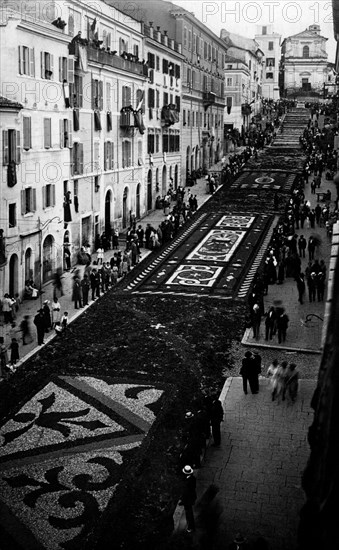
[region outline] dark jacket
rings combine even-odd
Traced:
[[[196,479],[194,475],[193,474],[191,475],[186,477],[184,481],[183,491],[182,492],[181,501],[184,506],[192,506],[195,502],[197,497],[196,490]]]

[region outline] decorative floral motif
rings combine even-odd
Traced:
[[[225,228],[246,229],[250,228],[254,221],[256,217],[241,215],[234,215],[231,214],[223,216],[215,226],[217,227]]]
[[[49,550],[72,550],[81,547],[113,496],[117,486],[122,478],[124,464],[140,445],[145,435],[155,418],[154,407],[163,392],[150,385],[118,384],[113,380],[100,380],[93,377],[63,377],[46,385],[7,422],[2,427],[0,433],[1,438],[0,457],[1,464],[0,485],[0,498],[25,527],[26,531],[31,531],[30,542],[35,539],[37,546]],[[28,545],[21,538],[17,543],[24,548]],[[73,443],[65,453],[65,441]],[[11,535],[15,540],[20,535],[12,530]],[[11,525],[7,524],[2,528],[11,530]]]
[[[187,257],[187,259],[194,260],[215,261],[228,262],[234,252],[247,232],[243,231],[239,231],[224,229],[210,231],[207,235],[192,252]]]
[[[181,265],[175,272],[166,283],[166,285],[180,285],[185,286],[208,287],[212,287],[220,274],[223,268],[219,267],[209,266]]]

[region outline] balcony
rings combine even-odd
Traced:
[[[209,91],[205,91],[203,94],[203,102],[204,108],[206,111],[208,107],[216,103],[216,94],[213,92]]]
[[[148,66],[138,61],[132,61],[124,58],[118,55],[108,51],[88,45],[87,48],[87,57],[89,62],[94,62],[98,63],[115,68],[115,69],[127,71],[131,73],[146,77],[148,76]]]
[[[123,128],[129,128],[134,127],[134,118],[133,111],[131,110],[127,110],[127,109],[121,111],[120,120],[120,127]]]

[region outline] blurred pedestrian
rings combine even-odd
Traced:
[[[77,276],[75,276],[73,281],[72,296],[72,301],[74,301],[74,308],[78,310],[78,305],[79,303],[79,308],[83,308],[82,304],[81,285],[80,278]]]
[[[15,366],[17,362],[19,359],[19,343],[18,343],[16,338],[12,338],[11,344],[10,345],[11,353],[11,357],[10,361],[12,366]]]
[[[53,300],[55,297],[56,299],[59,293],[62,297],[64,293],[63,292],[62,279],[61,272],[62,274],[61,268],[58,268],[55,274],[54,273],[53,284]]]
[[[33,338],[31,332],[30,321],[30,317],[29,315],[25,315],[20,325],[20,328],[22,332],[22,339],[23,345],[25,345],[32,342]]]
[[[259,338],[260,334],[261,314],[260,307],[258,303],[254,303],[251,313],[251,319],[253,332],[253,336],[257,341]]]
[[[220,425],[223,420],[224,413],[222,405],[220,401],[217,397],[213,397],[210,409],[210,417],[213,439],[213,446],[220,447],[221,440]]]
[[[273,336],[274,332],[276,319],[276,314],[275,309],[272,305],[266,314],[265,323],[265,338],[266,340],[270,339],[271,340]]]
[[[303,299],[305,291],[305,286],[304,273],[300,273],[298,277],[297,275],[296,281],[298,293],[298,300],[301,305],[303,304]]]
[[[297,397],[299,385],[299,374],[296,367],[296,364],[292,363],[288,367],[286,375],[286,385],[288,393],[289,396],[292,402],[296,402],[295,401]]]
[[[278,391],[278,381],[279,383],[278,372],[279,364],[277,359],[274,359],[272,363],[269,366],[267,371],[267,375],[270,379],[271,383],[272,397],[272,401],[274,401]]]

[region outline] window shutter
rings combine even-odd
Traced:
[[[92,79],[92,110],[96,109],[95,108],[95,81],[96,80]]]
[[[72,120],[68,120],[68,146],[70,149],[73,148],[73,125]]]
[[[59,119],[59,133],[60,147],[61,149],[64,148],[64,122],[62,118],[60,121]]]
[[[51,53],[50,56],[50,70],[52,74],[51,75],[50,80],[54,79],[54,72],[53,74],[54,66],[54,57]]]
[[[103,81],[99,81],[98,91],[99,99],[98,103],[99,107],[99,110],[103,110]]]
[[[29,54],[30,72],[30,76],[35,76],[35,52],[34,48],[32,48],[29,50]]]
[[[70,107],[74,107],[75,100],[74,102],[75,87],[73,83],[69,84],[69,105]]]
[[[31,209],[34,213],[36,210],[36,189],[34,189],[36,188],[32,189],[32,195],[31,193],[32,201],[32,206],[31,204],[32,208]]]
[[[46,118],[44,118],[44,148],[49,148],[48,133],[48,119]]]
[[[82,174],[83,172],[84,159],[83,148],[83,144],[81,143],[79,143],[79,173]]]
[[[7,130],[3,130],[2,134],[3,144],[3,165],[8,165],[9,163],[9,157],[8,138],[8,132]]]
[[[155,83],[154,82],[154,71],[155,70],[151,69],[149,71],[149,79],[151,84]]]
[[[63,64],[62,61],[62,57],[59,57],[59,81],[62,82],[63,82],[62,73]]]
[[[23,54],[22,50],[22,46],[18,46],[18,66],[19,74],[23,74],[22,71]]]
[[[76,151],[76,147],[73,147],[70,151],[70,173],[73,177],[74,173],[74,166]]]
[[[26,194],[25,190],[21,190],[21,214],[24,216],[26,213]]]
[[[110,168],[113,169],[114,169],[114,144],[112,141],[111,146],[111,164]]]
[[[44,79],[45,79],[45,65],[44,52],[40,52],[40,56],[41,74],[41,78]]]
[[[163,59],[163,72],[164,74],[168,74],[168,61],[167,59]]]
[[[21,160],[21,148],[20,135],[20,131],[16,131],[15,133],[16,141],[16,164],[20,164]]]
[[[46,186],[43,186],[42,189],[42,206],[44,210],[46,207]]]
[[[74,83],[74,61],[72,58],[68,58],[68,73],[67,77],[68,83]]]
[[[28,117],[23,117],[23,149],[25,150],[29,150],[30,148],[30,118]]]
[[[78,90],[77,92],[79,105],[77,106],[80,108],[84,107],[83,106],[83,79],[84,78],[80,77],[78,79]]]
[[[55,185],[51,185],[51,206],[55,207]]]
[[[131,88],[129,87],[126,88],[127,96],[127,106],[131,105],[132,101],[131,103]]]
[[[107,150],[108,142],[104,142],[104,169],[106,172],[107,168]]]

